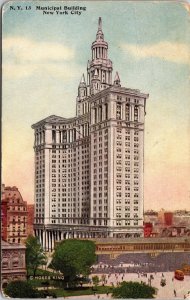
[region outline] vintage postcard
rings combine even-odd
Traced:
[[[39,298],[106,299],[123,298],[190,299],[190,83],[190,6],[188,2],[172,1],[8,1],[2,5],[2,131],[1,240],[2,259],[1,270],[1,289],[3,297],[16,298]]]

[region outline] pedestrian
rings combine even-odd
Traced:
[[[176,298],[176,290],[174,288],[174,295]]]

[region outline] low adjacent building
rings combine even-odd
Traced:
[[[153,230],[153,224],[149,222],[148,223],[144,223],[144,237],[146,237],[146,238],[151,236],[151,234]]]
[[[1,255],[1,281],[2,287],[6,286],[8,282],[15,280],[26,280],[26,274],[25,255],[25,248],[27,248],[23,245],[17,244],[11,244],[7,242],[3,241],[1,241],[2,254]]]
[[[126,267],[126,271],[130,273],[146,272],[173,272],[177,269],[181,269],[185,265],[189,265],[190,249],[190,241],[189,237],[177,237],[157,238],[151,238],[125,239],[98,239],[94,240],[96,245],[97,263],[108,267],[104,269],[104,272],[109,272],[110,268],[116,272],[120,266]],[[120,270],[123,272],[123,269]]]

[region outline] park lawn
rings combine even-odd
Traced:
[[[98,286],[96,290],[94,291],[92,288],[93,287],[79,287],[75,289],[52,289],[52,291],[49,287],[48,291],[50,291],[54,292],[57,296],[58,297],[62,297],[77,296],[86,295],[90,295],[94,294],[95,291],[96,293],[97,294],[106,294],[107,292],[110,293],[112,292],[112,287],[108,286]]]
[[[30,282],[31,284],[34,288],[40,287],[44,287],[44,289],[47,289],[48,286],[51,287],[57,287],[62,286],[62,282],[59,282],[55,280],[37,279],[31,279],[33,280],[28,280],[29,284]],[[47,285],[49,286],[45,285],[42,283],[47,282],[48,280],[49,285]],[[48,289],[50,289],[49,287]]]

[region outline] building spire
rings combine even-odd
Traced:
[[[83,72],[83,75],[82,75],[80,83],[85,83],[85,77]]]
[[[94,76],[94,78],[98,78],[98,73],[97,69],[95,69]]]
[[[96,41],[102,40],[103,42],[104,38],[104,35],[102,31],[102,21],[101,17],[99,17],[98,24],[98,30],[96,36]]]
[[[88,91],[93,93],[93,94],[98,91],[102,90],[112,85],[112,62],[108,57],[108,44],[104,39],[104,35],[102,29],[102,19],[100,16],[97,21],[98,21],[97,27],[96,39],[92,44],[91,48],[92,52],[92,60],[89,61],[87,65],[87,85],[89,86]]]
[[[118,72],[116,72],[114,80],[114,85],[119,86],[121,86],[120,82],[120,78]]]
[[[99,17],[98,24],[98,31],[101,30],[102,32],[102,21],[101,17]]]
[[[85,80],[85,78],[84,74],[83,74],[80,81],[78,88],[78,98],[76,98],[80,100],[85,98],[87,94],[87,88]]]
[[[80,81],[79,85],[79,89],[80,88],[86,87],[85,77],[84,74],[83,74]]]

